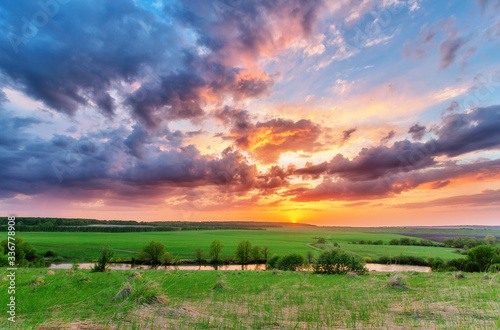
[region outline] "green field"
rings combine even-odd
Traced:
[[[227,257],[232,257],[238,243],[242,240],[249,240],[253,245],[269,247],[271,254],[284,255],[295,251],[305,256],[309,250],[315,255],[319,252],[307,244],[316,243],[316,237],[324,237],[341,245],[341,248],[355,253],[363,257],[369,257],[392,256],[401,254],[424,257],[439,257],[445,260],[453,259],[461,255],[454,253],[454,249],[438,247],[371,245],[362,245],[348,244],[354,240],[382,240],[387,244],[391,239],[405,237],[397,234],[371,233],[366,233],[355,231],[341,231],[328,228],[312,228],[253,230],[210,230],[163,232],[111,233],[91,233],[79,232],[75,233],[59,232],[36,232],[18,233],[18,236],[29,242],[41,253],[51,250],[64,257],[82,260],[92,260],[98,257],[100,248],[107,246],[116,250],[115,258],[129,259],[137,255],[140,250],[152,240],[160,242],[166,245],[166,250],[181,259],[188,259],[194,257],[196,248],[201,247],[208,254],[210,243],[217,238],[226,246],[223,253]]]
[[[379,329],[438,328],[468,329],[473,328],[500,328],[500,274],[490,274],[488,279],[482,278],[483,274],[466,274],[466,279],[455,279],[451,273],[409,273],[401,275],[407,289],[385,287],[393,273],[375,273],[357,278],[348,278],[342,275],[317,275],[308,272],[246,271],[200,271],[196,272],[151,270],[141,271],[114,271],[107,273],[93,273],[81,270],[74,272],[60,270],[53,273],[43,269],[19,269],[17,273],[17,327],[21,329],[29,328],[46,329],[118,329],[198,329],[205,328],[228,329],[264,329],[275,328],[288,329],[375,328]],[[5,279],[6,272],[2,271],[0,285],[0,299],[6,303],[8,283]],[[130,295],[114,301],[113,297],[127,285],[131,290]],[[0,328],[9,328],[4,316],[0,322]]]

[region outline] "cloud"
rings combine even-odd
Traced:
[[[465,113],[453,113],[443,117],[443,123],[433,130],[437,137],[426,142],[397,141],[391,147],[379,146],[363,148],[354,158],[350,159],[341,154],[337,154],[329,162],[325,162],[315,165],[308,163],[306,167],[296,169],[293,174],[308,178],[317,179],[320,175],[324,175],[324,182],[313,189],[298,195],[296,200],[303,201],[310,200],[333,199],[348,200],[362,198],[370,199],[388,197],[417,187],[425,183],[430,183],[434,190],[448,185],[452,178],[482,172],[491,174],[498,173],[500,160],[462,165],[438,162],[436,157],[445,155],[449,157],[454,157],[474,151],[493,150],[500,148],[500,132],[498,128],[500,124],[500,105],[490,107],[473,109]],[[409,132],[417,135],[417,139],[424,131],[423,126],[414,126]]]
[[[458,206],[462,207],[467,206],[471,207],[478,206],[496,206],[500,205],[500,190],[485,190],[478,194],[462,195],[437,199],[424,202],[412,203],[407,203],[398,205],[395,207],[412,209],[417,208],[439,207],[454,206]]]
[[[416,188],[422,185],[430,183],[433,190],[437,189],[448,184],[453,179],[464,177],[472,177],[476,180],[500,175],[500,160],[493,160],[461,165],[455,164],[446,164],[439,167],[425,171],[397,172],[389,174],[383,177],[376,177],[372,179],[358,180],[351,180],[348,178],[340,177],[334,180],[328,177],[320,184],[314,188],[301,190],[292,200],[302,202],[327,200],[340,201],[348,201],[381,199],[391,197]]]
[[[456,20],[453,15],[448,18],[429,25],[425,23],[421,28],[420,32],[414,41],[408,40],[404,43],[402,55],[406,58],[410,58],[414,57],[418,59],[424,59],[433,48],[440,35],[444,36],[439,44],[438,49],[440,56],[440,69],[443,70],[454,64],[460,52],[470,39],[461,36],[456,27]],[[472,48],[465,52],[462,61],[462,66],[465,66],[465,62],[474,54],[474,50]]]
[[[411,134],[413,140],[418,141],[419,141],[422,139],[426,132],[426,127],[424,126],[422,126],[418,124],[418,123],[412,126],[411,126],[408,132],[410,134]]]
[[[388,134],[381,139],[381,144],[385,144],[389,142],[395,135],[396,134],[394,130],[391,130]]]
[[[439,52],[441,56],[440,63],[440,68],[445,69],[454,63],[458,53],[461,49],[468,41],[467,39],[460,37],[455,33],[452,33],[448,38],[440,43],[439,48]]]
[[[43,102],[45,106],[71,116],[82,108],[96,108],[108,117],[113,117],[118,107],[129,108],[135,119],[148,128],[158,128],[164,120],[196,119],[204,117],[206,105],[219,105],[229,97],[236,101],[264,96],[274,87],[274,76],[262,73],[255,63],[260,57],[273,55],[302,39],[313,36],[318,14],[322,6],[321,1],[300,1],[286,0],[278,1],[230,2],[182,1],[166,6],[161,14],[155,8],[130,0],[119,2],[108,1],[104,3],[95,1],[73,2],[55,7],[46,24],[37,28],[34,23],[20,24],[28,13],[44,12],[42,6],[38,7],[27,1],[5,4],[1,22],[6,32],[0,38],[0,47],[7,51],[0,56],[0,71],[5,78],[5,85],[22,92],[32,98]]]
[[[225,139],[233,140],[236,146],[242,150],[249,152],[255,159],[264,164],[269,164],[276,163],[282,153],[289,152],[313,152],[321,148],[322,144],[318,140],[322,132],[321,127],[309,120],[303,119],[295,122],[287,119],[278,118],[263,122],[251,123],[249,114],[246,110],[234,109],[226,107],[215,111],[215,117],[221,121],[230,128],[230,133],[222,136]]]

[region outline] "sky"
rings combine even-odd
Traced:
[[[257,0],[107,1],[45,0],[38,2],[23,0],[0,3],[0,119],[0,214],[21,216],[64,217],[149,221],[170,220],[184,221],[239,220],[298,222],[331,226],[500,225],[500,33],[500,0],[431,1],[427,0]]]

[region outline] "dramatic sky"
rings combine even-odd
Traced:
[[[323,0],[184,0],[176,1],[106,0],[3,1],[0,5],[0,157],[0,211],[3,215],[77,217],[104,219],[167,220],[242,220],[295,221],[326,225],[375,226],[392,225],[500,224],[500,33],[500,0]]]

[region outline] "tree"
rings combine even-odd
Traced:
[[[496,243],[496,238],[492,235],[488,235],[484,238],[485,240],[489,245],[494,246]]]
[[[300,269],[303,268],[305,261],[303,256],[295,253],[293,253],[283,257],[278,260],[276,267],[281,270],[288,271],[295,271]]]
[[[261,251],[260,247],[256,246],[254,246],[251,251],[252,258],[253,262],[259,263],[258,262],[260,261],[261,257]]]
[[[111,260],[114,254],[114,251],[108,248],[105,248],[101,249],[101,254],[97,262],[94,266],[91,271],[94,272],[105,272],[108,270],[107,267]]]
[[[317,257],[316,261],[313,265],[314,272],[324,274],[346,274],[349,272],[353,272],[359,274],[363,274],[367,272],[364,259],[357,255],[350,252],[345,251],[338,249],[332,249],[332,250],[323,252]]]
[[[143,260],[149,264],[153,267],[155,267],[161,264],[162,264],[163,258],[165,254],[165,245],[159,242],[151,241],[148,246],[144,246],[142,251],[139,255],[139,259]]]
[[[203,261],[203,250],[201,248],[197,248],[196,251],[196,259],[198,263],[202,263]]]
[[[211,243],[210,250],[209,255],[210,255],[215,263],[218,263],[220,260],[220,256],[224,248],[224,246],[219,240],[215,240]]]
[[[270,252],[268,247],[266,246],[264,247],[263,247],[261,252],[263,256],[265,261],[267,262],[269,255]]]
[[[492,260],[497,256],[497,254],[494,248],[488,245],[482,245],[470,249],[467,254],[468,260],[470,262],[477,262],[480,266],[480,271],[486,270],[492,264]]]
[[[326,239],[322,237],[319,237],[317,241],[318,244],[326,244]]]
[[[248,240],[244,240],[239,243],[236,250],[236,256],[237,260],[243,264],[249,263],[251,251],[252,249],[251,244]]]

